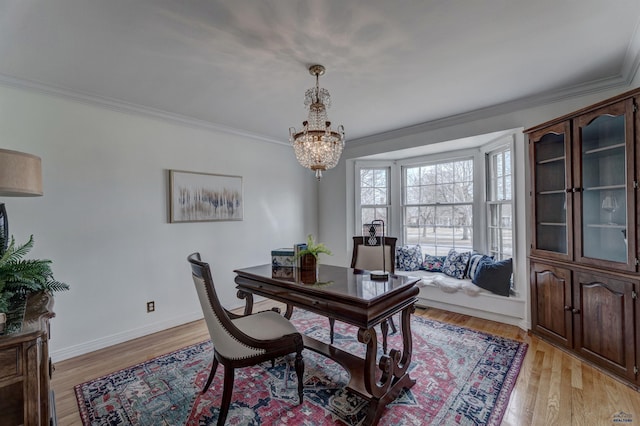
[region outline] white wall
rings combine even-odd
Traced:
[[[190,252],[199,251],[210,264],[223,302],[229,308],[242,304],[236,297],[233,269],[270,262],[270,250],[304,240],[308,232],[317,233],[317,185],[313,174],[298,165],[290,147],[117,111],[67,99],[15,88],[0,87],[0,147],[31,153],[42,157],[44,196],[35,198],[2,198],[8,209],[10,232],[20,242],[25,242],[30,234],[35,235],[36,245],[28,257],[52,259],[55,278],[71,285],[71,291],[57,294],[55,301],[56,318],[52,322],[51,350],[54,360],[63,359],[202,317],[186,258]],[[168,169],[174,169],[243,176],[244,191],[244,221],[168,224]],[[155,300],[156,312],[146,314],[146,301]]]

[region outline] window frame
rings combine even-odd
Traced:
[[[468,206],[471,210],[471,222],[468,228],[471,233],[470,247],[463,245],[456,246],[454,239],[452,247],[444,245],[446,253],[453,248],[457,248],[463,250],[473,250],[474,242],[474,219],[478,197],[477,186],[475,176],[476,176],[477,162],[473,153],[467,153],[467,155],[461,155],[437,156],[441,158],[430,158],[429,161],[412,161],[404,163],[400,165],[400,172],[402,181],[401,202],[399,209],[401,218],[401,232],[400,232],[402,244],[406,244],[407,238],[406,212],[408,208],[416,207],[419,209],[432,207],[435,211],[439,208],[450,208],[454,209],[458,206]],[[464,161],[470,161],[472,169],[470,181],[473,186],[471,202],[440,202],[436,199],[431,203],[416,203],[409,204],[406,199],[408,186],[407,179],[407,170],[410,168],[435,166],[443,164],[452,164]],[[438,251],[437,243],[434,249],[428,250],[423,248],[423,252],[435,255],[444,255]],[[438,228],[444,228],[444,226],[435,226]],[[424,243],[418,243],[422,247]]]
[[[488,146],[484,148],[486,185],[485,197],[486,211],[486,253],[495,256],[496,260],[500,260],[515,256],[516,244],[515,235],[516,231],[515,216],[515,197],[514,189],[515,185],[514,162],[514,149],[513,142]],[[504,159],[504,153],[509,150],[510,182],[510,198],[493,199],[492,190],[493,176],[492,155],[503,154],[503,171],[507,165]],[[508,227],[499,225],[496,227],[491,226],[492,208],[498,205],[500,212],[507,204],[511,210],[511,222],[509,227],[511,234],[511,253],[505,256],[504,249],[503,238],[499,239],[499,246],[495,251],[492,246],[492,230],[496,229],[502,237],[503,231]],[[505,175],[503,174],[503,180]],[[505,187],[503,186],[503,192]]]
[[[385,222],[385,235],[393,235],[393,231],[395,227],[393,223],[393,218],[392,197],[395,192],[393,189],[393,180],[392,176],[393,168],[393,162],[387,161],[376,162],[366,161],[355,161],[355,192],[354,196],[355,200],[355,235],[360,235],[363,229],[362,216],[362,208],[385,208],[387,215]],[[361,170],[387,170],[387,204],[368,204],[362,205],[361,200]]]

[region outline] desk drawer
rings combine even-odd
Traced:
[[[20,375],[20,355],[19,346],[14,346],[16,347],[12,347],[0,350],[0,379],[8,378]]]

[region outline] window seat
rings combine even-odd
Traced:
[[[421,278],[417,285],[420,290],[417,306],[422,307],[432,307],[518,326],[527,330],[526,317],[526,300],[516,293],[508,297],[498,295],[484,289],[472,283],[470,279],[458,279],[439,272],[432,272],[423,270],[411,271],[396,270],[394,274]]]

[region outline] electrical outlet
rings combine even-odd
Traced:
[[[147,303],[147,313],[154,312],[155,310],[155,303],[154,301],[150,301],[148,302]]]

